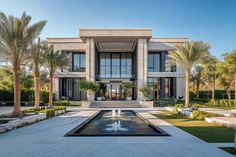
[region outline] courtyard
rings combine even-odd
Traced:
[[[4,156],[17,157],[21,156],[42,157],[57,157],[61,156],[65,157],[82,156],[80,157],[91,156],[108,156],[123,156],[127,157],[138,156],[146,156],[150,157],[159,156],[180,156],[185,157],[192,156],[227,157],[231,155],[218,148],[216,145],[208,143],[154,116],[152,114],[157,112],[152,110],[143,110],[139,109],[135,111],[148,120],[171,135],[172,136],[156,136],[148,137],[142,136],[138,137],[98,137],[100,136],[92,137],[64,137],[65,134],[75,127],[83,122],[99,110],[93,109],[79,109],[77,108],[66,114],[62,115],[46,120],[21,128],[2,134],[0,134],[0,148],[1,146],[0,156]]]

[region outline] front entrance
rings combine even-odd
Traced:
[[[126,100],[127,97],[133,97],[133,93],[134,89],[129,89],[130,92],[126,91],[123,86],[126,83],[118,82],[111,82],[107,83],[101,82],[99,83],[100,85],[100,89],[98,93],[97,94],[97,100]]]
[[[110,85],[110,89],[109,90],[110,96],[112,100],[121,100],[123,97],[124,99],[124,97],[121,85],[120,83],[111,83]]]

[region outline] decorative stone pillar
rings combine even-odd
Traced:
[[[95,81],[95,46],[94,39],[86,39],[86,80],[91,81]],[[89,91],[88,93],[87,91],[87,100],[90,101],[94,101],[94,94]]]
[[[137,63],[136,61],[137,67],[137,100],[141,101],[144,100],[144,96],[143,96],[142,92],[139,91],[139,89],[146,85],[147,85],[147,60],[148,56],[147,47],[147,39],[145,38],[140,38],[138,39],[137,50]]]

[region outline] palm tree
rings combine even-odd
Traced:
[[[49,87],[49,107],[52,107],[53,103],[53,77],[55,73],[59,68],[62,69],[63,69],[63,67],[68,65],[68,59],[67,54],[63,52],[58,50],[54,50],[53,45],[50,45],[44,44],[44,51],[43,58],[44,56],[45,65],[48,71],[49,75],[50,82]]]
[[[21,65],[27,60],[28,56],[27,50],[29,46],[32,42],[41,32],[43,28],[46,23],[46,21],[40,21],[30,26],[29,24],[32,18],[24,13],[22,14],[21,18],[17,18],[12,16],[8,16],[8,17],[2,12],[0,12],[0,52],[11,64],[13,70],[14,80],[14,104],[13,115],[15,116],[19,116],[20,114],[20,97],[21,93],[20,86],[20,79]]]
[[[201,84],[204,84],[204,81],[202,76],[203,74],[203,69],[204,69],[202,65],[199,64],[199,65],[194,66],[193,70],[191,72],[191,79],[193,83],[194,84],[196,85],[197,95],[197,99],[199,99],[199,89]]]
[[[40,71],[42,67],[43,60],[41,47],[40,44],[40,38],[38,38],[38,43],[32,43],[30,47],[29,53],[30,59],[30,65],[34,72],[34,80],[35,96],[35,108],[38,109],[40,108]]]
[[[193,42],[188,42],[178,45],[176,45],[176,50],[169,53],[170,58],[172,59],[176,62],[180,64],[182,64],[185,69],[186,80],[185,99],[185,105],[186,107],[189,106],[189,93],[190,75],[190,71],[193,66],[199,63],[203,60],[209,57],[209,51],[208,51],[210,47],[208,44],[201,41],[191,41]]]

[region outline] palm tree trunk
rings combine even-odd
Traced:
[[[20,84],[20,66],[21,65],[17,64],[15,65],[14,66],[13,72],[14,76],[14,107],[12,115],[15,116],[20,116],[21,113],[20,108],[20,99],[21,95]]]
[[[190,70],[186,70],[186,79],[185,92],[185,107],[188,107],[189,105],[189,90],[190,76]]]
[[[212,88],[212,102],[214,106],[215,104],[215,79],[213,79]]]
[[[236,101],[236,72],[235,74],[235,83],[234,81],[235,85],[235,90],[234,88],[235,92],[235,93],[234,97]]]
[[[199,99],[199,88],[200,84],[201,83],[197,82],[197,99]]]
[[[34,78],[35,92],[35,108],[38,109],[40,108],[40,72],[39,71],[35,71]]]
[[[50,75],[50,79],[49,92],[49,107],[52,107],[53,105],[53,75]]]

